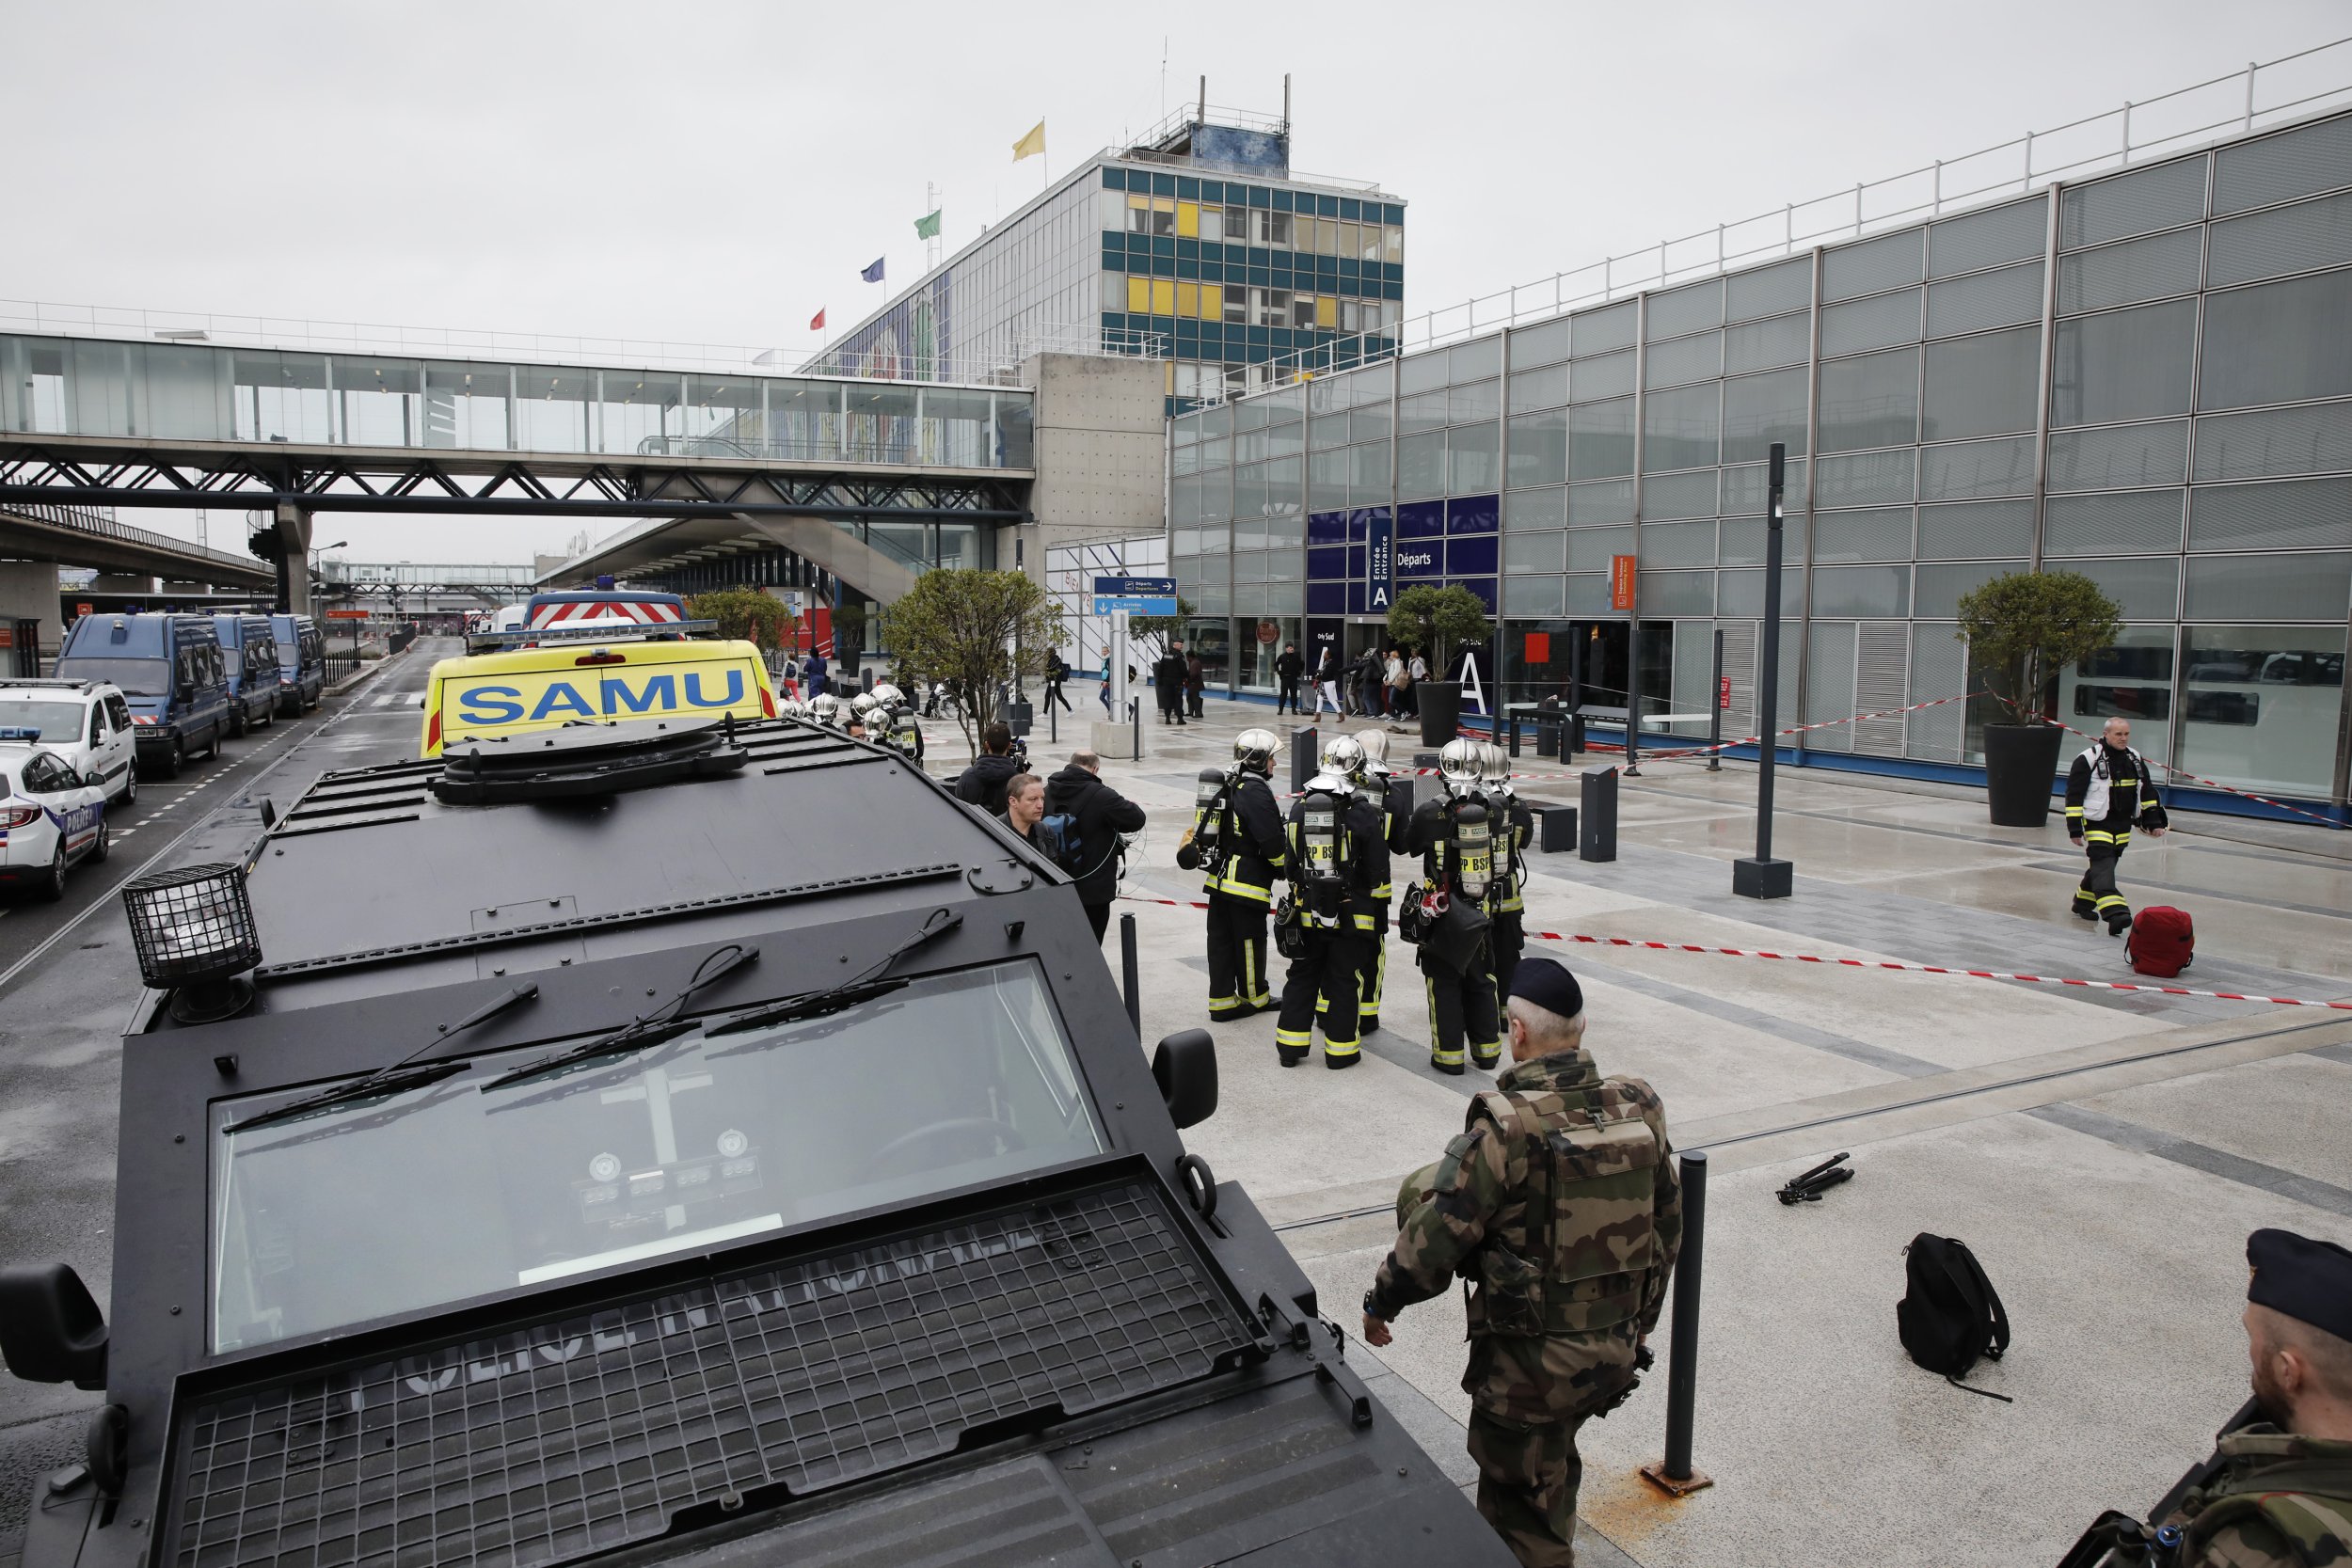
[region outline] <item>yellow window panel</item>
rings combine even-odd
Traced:
[[[1152,279],[1151,286],[1152,315],[1171,316],[1175,314],[1175,282],[1168,279]]]
[[[1151,280],[1147,277],[1130,276],[1127,280],[1127,312],[1139,314],[1148,313],[1150,309],[1150,290]]]
[[[1127,198],[1127,204],[1130,209],[1146,211],[1150,209],[1151,201],[1149,196],[1144,194],[1130,194]]]
[[[1337,326],[1338,301],[1336,296],[1317,295],[1315,302],[1315,325],[1321,328],[1333,328]]]
[[[1174,198],[1164,197],[1152,198],[1152,205],[1155,210],[1162,213],[1169,213],[1175,210]]]
[[[1176,210],[1176,232],[1181,237],[1199,237],[1200,206],[1196,203],[1179,201]]]
[[[1180,282],[1176,285],[1175,297],[1175,314],[1181,317],[1197,318],[1199,314],[1199,285],[1189,282]]]
[[[1175,396],[1175,361],[1165,361],[1164,383],[1164,396]]]
[[[1223,313],[1222,284],[1202,284],[1199,286],[1200,316],[1202,320],[1220,321]]]

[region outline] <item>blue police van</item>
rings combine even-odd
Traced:
[[[270,618],[278,648],[280,711],[289,717],[296,717],[320,704],[327,679],[324,637],[311,616],[280,613]]]
[[[222,648],[212,617],[199,614],[129,613],[84,616],[72,626],[55,671],[56,676],[110,682],[122,691],[130,709],[141,776],[176,777],[185,760],[195,754],[215,755],[232,722],[232,700]]]
[[[278,650],[271,618],[263,614],[215,614],[214,624],[220,641],[231,696],[230,735],[243,736],[251,728],[273,723],[279,704],[280,673]]]

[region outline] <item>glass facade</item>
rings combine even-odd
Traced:
[[[2128,626],[2118,645],[2063,673],[2056,698],[2067,723],[2128,713],[2144,750],[2171,765],[2245,789],[2342,801],[2346,764],[2344,664],[2352,609],[2352,117],[2343,115],[2033,195],[1183,416],[1170,421],[1170,551],[1180,592],[1247,625],[1266,614],[1367,620],[1367,540],[1393,530],[1397,581],[1460,582],[1500,610],[1502,671],[1515,701],[1581,673],[1588,686],[1624,683],[1629,614],[1610,609],[1611,557],[1636,555],[1644,710],[1702,714],[1710,703],[1712,632],[1724,632],[1731,736],[1752,729],[1765,540],[1763,460],[1774,440],[1788,447],[1781,721],[1823,721],[1961,695],[1971,673],[1953,624],[1960,594],[1996,575],[2040,563],[2090,575],[2121,605]],[[1805,738],[1812,749],[1933,763],[1980,762],[1981,699],[1830,727]]]
[[[0,335],[0,428],[16,433],[517,452],[690,456],[986,468],[1026,468],[1032,464],[1031,394],[1023,389],[942,386],[882,387],[860,381],[417,359],[74,338]]]

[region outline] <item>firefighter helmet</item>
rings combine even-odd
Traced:
[[[1458,737],[1445,743],[1439,752],[1439,769],[1444,782],[1451,786],[1474,785],[1481,775],[1479,742]]]
[[[1242,732],[1235,737],[1233,748],[1234,759],[1246,768],[1261,771],[1269,771],[1279,744],[1279,739],[1272,731],[1263,728],[1251,728]]]
[[[780,717],[795,720],[805,720],[808,716],[808,705],[798,698],[785,697],[778,701],[778,712]]]
[[[1369,771],[1381,776],[1389,774],[1389,734],[1384,729],[1369,728],[1355,733],[1353,736],[1363,752]]]
[[[816,723],[839,728],[840,699],[831,692],[819,694],[809,703],[809,715]]]
[[[1365,750],[1358,738],[1345,735],[1335,735],[1324,743],[1319,761],[1322,773],[1343,782],[1352,782],[1363,776],[1367,761]]]
[[[896,708],[903,704],[904,696],[900,689],[894,684],[886,682],[879,682],[872,689],[871,695],[877,705],[890,708]]]

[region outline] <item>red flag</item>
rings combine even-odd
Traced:
[[[825,322],[825,310],[821,308],[812,319],[809,325],[809,329],[813,331],[820,331],[824,329]]]

